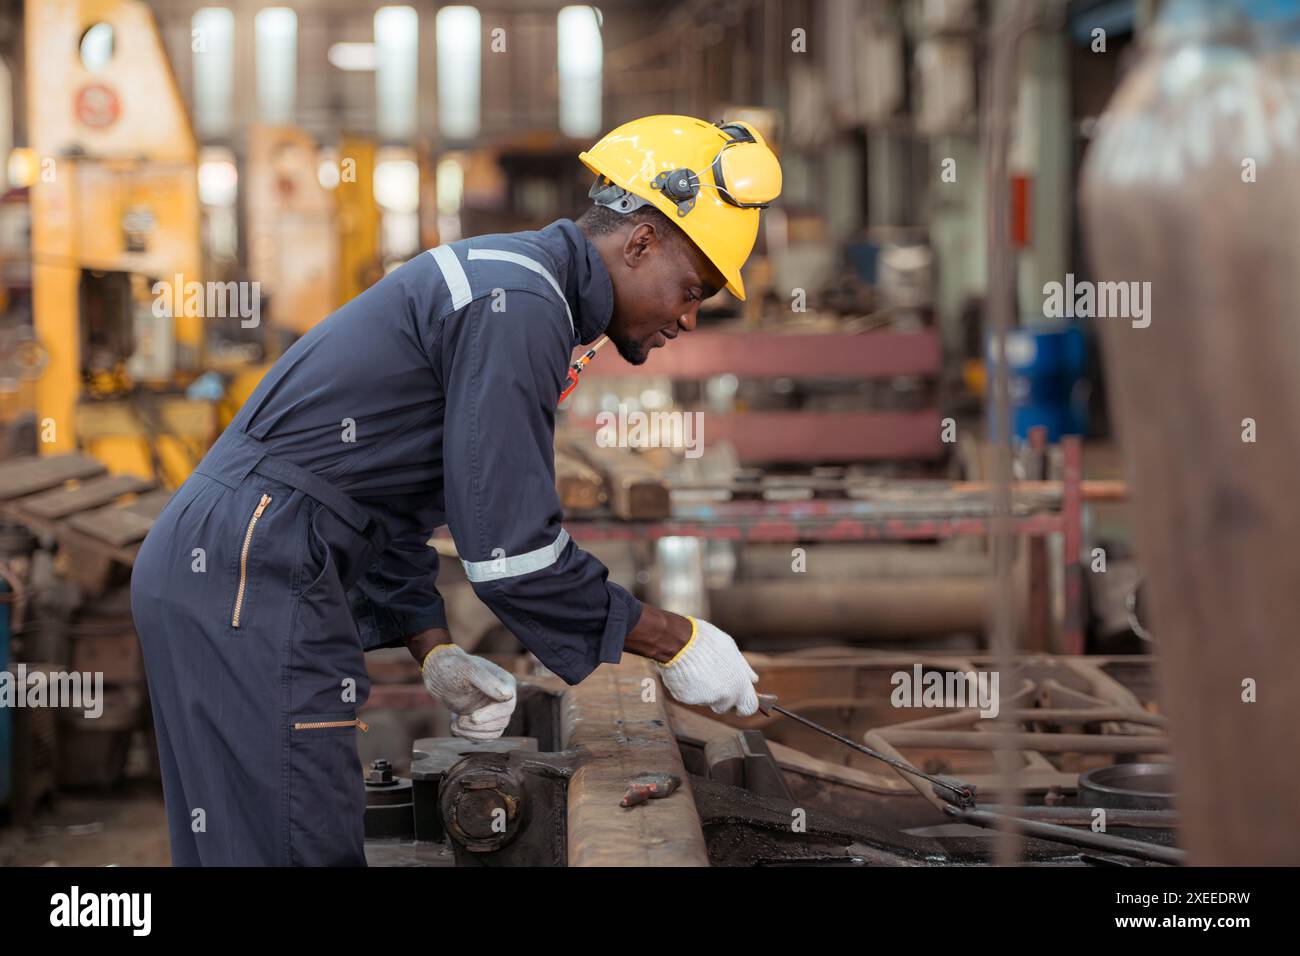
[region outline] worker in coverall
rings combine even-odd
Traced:
[[[174,865],[363,865],[364,782],[356,747],[357,712],[370,694],[364,652],[406,645],[420,663],[425,685],[453,713],[452,732],[473,740],[502,734],[516,705],[512,675],[452,643],[436,581],[439,559],[427,540],[446,523],[476,595],[545,666],[572,685],[625,651],[655,659],[667,691],[678,701],[746,715],[756,711],[755,676],[730,637],[710,624],[644,605],[621,587],[566,532],[554,482],[553,429],[574,351],[605,334],[631,364],[695,326],[697,307],[724,285],[743,299],[740,269],[753,247],[760,210],[780,192],[780,166],[760,135],[746,124],[714,125],[688,117],[653,116],[619,127],[579,157],[596,175],[592,207],[577,222],[561,219],[539,231],[478,237],[436,247],[399,267],[309,331],[280,358],[162,513],[141,547],[132,577],[132,605],[147,668]]]

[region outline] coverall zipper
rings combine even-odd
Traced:
[[[295,722],[293,726],[295,730],[318,729],[354,726],[358,728],[363,732],[368,732],[368,724],[358,718],[353,720],[339,721],[309,722]]]
[[[240,577],[231,622],[232,627],[239,627],[240,618],[247,582],[247,563],[253,535],[256,524],[272,500],[270,496],[264,493],[250,519],[246,531],[240,556]]]

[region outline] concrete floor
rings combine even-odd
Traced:
[[[33,825],[22,828],[0,821],[0,866],[169,866],[170,854],[162,789],[154,774],[152,754],[145,752],[145,735],[136,734],[125,767],[125,783],[110,790],[62,790],[39,810]],[[372,710],[365,713],[371,729],[359,742],[363,763],[379,757],[390,758],[399,773],[409,772],[411,743],[414,739],[446,733],[446,716],[433,707],[416,711]]]
[[[138,779],[110,792],[63,792],[37,815],[36,823],[24,830],[10,825],[0,829],[0,866],[166,866],[171,864],[162,791],[157,784]]]

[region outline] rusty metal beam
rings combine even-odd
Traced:
[[[983,810],[962,810],[951,806],[944,809],[953,818],[973,825],[999,830],[1008,828],[1015,833],[1170,865],[1181,865],[1187,862],[1187,854],[1179,849],[1113,835],[1073,829],[1053,823],[1025,819]]]
[[[728,587],[708,591],[712,619],[729,632],[753,637],[805,634],[859,638],[866,636],[894,638],[930,637],[957,632],[982,633],[988,601],[989,583],[987,577],[960,576],[842,580],[776,580],[737,582]]]
[[[578,751],[580,764],[568,787],[568,865],[573,866],[709,866],[709,862],[699,816],[652,662],[628,654],[619,665],[605,665],[563,694],[561,735],[563,750]],[[676,775],[682,783],[672,795],[625,809],[619,805],[631,778],[656,771]]]
[[[864,410],[833,412],[802,410],[759,411],[730,413],[705,413],[703,431],[705,442],[731,444],[742,464],[892,461],[931,461],[942,457],[947,449],[941,439],[940,412],[932,408],[912,411],[874,411]],[[595,417],[577,420],[571,427],[594,434],[600,425]]]
[[[687,536],[716,540],[770,542],[823,541],[901,541],[988,535],[989,521],[983,517],[866,517],[869,509],[854,501],[814,501],[806,502],[731,502],[678,509],[688,516],[660,521],[574,520],[565,524],[580,543],[602,540],[655,540],[662,537]],[[1041,535],[1057,533],[1062,529],[1058,515],[1036,514],[1013,519],[1013,527],[1019,535]],[[435,537],[450,537],[440,530]]]

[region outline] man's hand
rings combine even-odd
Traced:
[[[707,705],[716,713],[724,713],[734,708],[739,716],[750,716],[758,710],[758,703],[754,685],[759,677],[749,666],[732,638],[724,632],[705,621],[688,618],[692,626],[692,636],[672,659],[657,665],[663,684],[674,699],[687,704]]]
[[[424,684],[434,698],[442,702],[452,713],[451,734],[473,740],[488,740],[500,737],[509,722],[516,703],[516,682],[511,674],[485,658],[469,655],[455,644],[445,643],[433,647],[424,658],[421,669]]]

